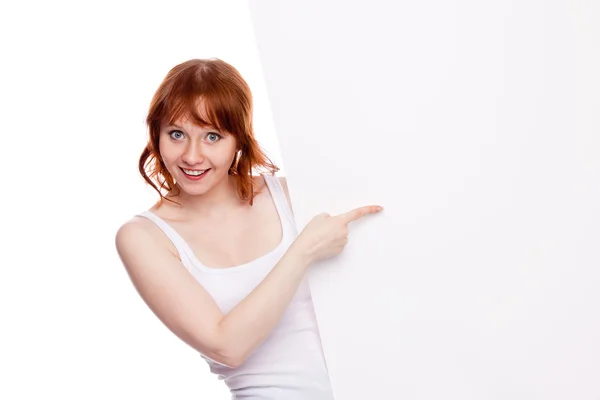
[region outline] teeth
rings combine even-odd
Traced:
[[[194,176],[198,176],[202,174],[208,170],[203,170],[199,171],[189,170],[183,169],[183,170],[186,174]]]

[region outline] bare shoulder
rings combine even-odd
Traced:
[[[289,192],[289,190],[286,177],[279,177],[279,179],[284,191],[289,205],[292,212],[293,214],[292,204]]]
[[[148,245],[151,244],[156,244],[154,237],[150,232],[147,225],[147,222],[143,221],[144,218],[138,217],[133,217],[122,224],[118,229],[115,236],[115,245],[120,257],[125,261],[129,261],[133,257],[135,257],[136,250]]]
[[[266,188],[266,183],[264,177],[261,175],[253,175],[252,178],[254,182],[255,186],[255,189],[256,187],[258,191],[261,191]]]
[[[122,244],[127,241],[129,241],[131,237],[143,232],[146,232],[146,230],[142,223],[141,218],[136,216],[124,222],[117,230],[115,239],[118,244]]]
[[[288,203],[293,215],[293,210],[286,177],[283,177],[279,176],[281,177],[277,177],[282,186]],[[266,183],[263,177],[261,176],[254,176],[253,178],[257,185],[258,191],[261,192],[266,188]]]
[[[118,244],[124,244],[130,242],[134,238],[141,236],[147,239],[155,237],[151,232],[150,226],[153,222],[143,217],[138,216],[134,216],[128,220],[123,223],[117,230],[115,239]]]
[[[147,257],[150,252],[156,257],[156,253],[161,251],[160,246],[157,246],[156,240],[144,224],[140,217],[134,217],[121,225],[117,231],[115,237],[115,246],[119,257],[124,267],[136,286],[136,280],[140,279],[146,273],[145,270],[147,266]]]
[[[282,186],[283,187],[287,197],[288,195],[289,197],[289,190],[287,182],[287,178],[284,176],[278,178]]]
[[[135,258],[137,251],[147,249],[148,247],[165,249],[174,255],[178,256],[177,250],[172,243],[152,221],[144,217],[139,216],[135,216],[123,223],[118,229],[115,236],[115,245],[118,252],[121,257],[125,257],[128,262],[130,258]]]

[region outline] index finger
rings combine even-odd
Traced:
[[[376,213],[382,211],[383,207],[375,205],[371,205],[369,206],[365,206],[357,208],[340,215],[340,218],[344,220],[347,223],[354,221],[366,215]]]

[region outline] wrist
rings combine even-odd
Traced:
[[[311,251],[309,251],[304,244],[296,239],[288,249],[289,256],[298,262],[302,269],[306,269],[314,262],[314,258]]]

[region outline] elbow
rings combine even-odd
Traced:
[[[238,368],[244,364],[246,357],[238,355],[232,354],[229,352],[222,350],[214,353],[210,358],[212,361],[217,363],[228,368],[234,369]]]
[[[235,358],[237,359],[228,359],[227,363],[225,364],[224,365],[229,368],[234,369],[236,369],[242,366],[243,365],[245,360],[244,360],[240,358]]]
[[[238,348],[235,343],[231,345],[222,347],[218,353],[219,363],[225,366],[233,369],[238,368],[244,364],[248,358],[249,354]]]
[[[226,335],[219,335],[219,340],[216,340],[211,356],[209,358],[213,361],[219,364],[232,369],[238,368],[244,364],[249,355],[248,353],[241,348],[241,344],[237,341],[228,340]]]

